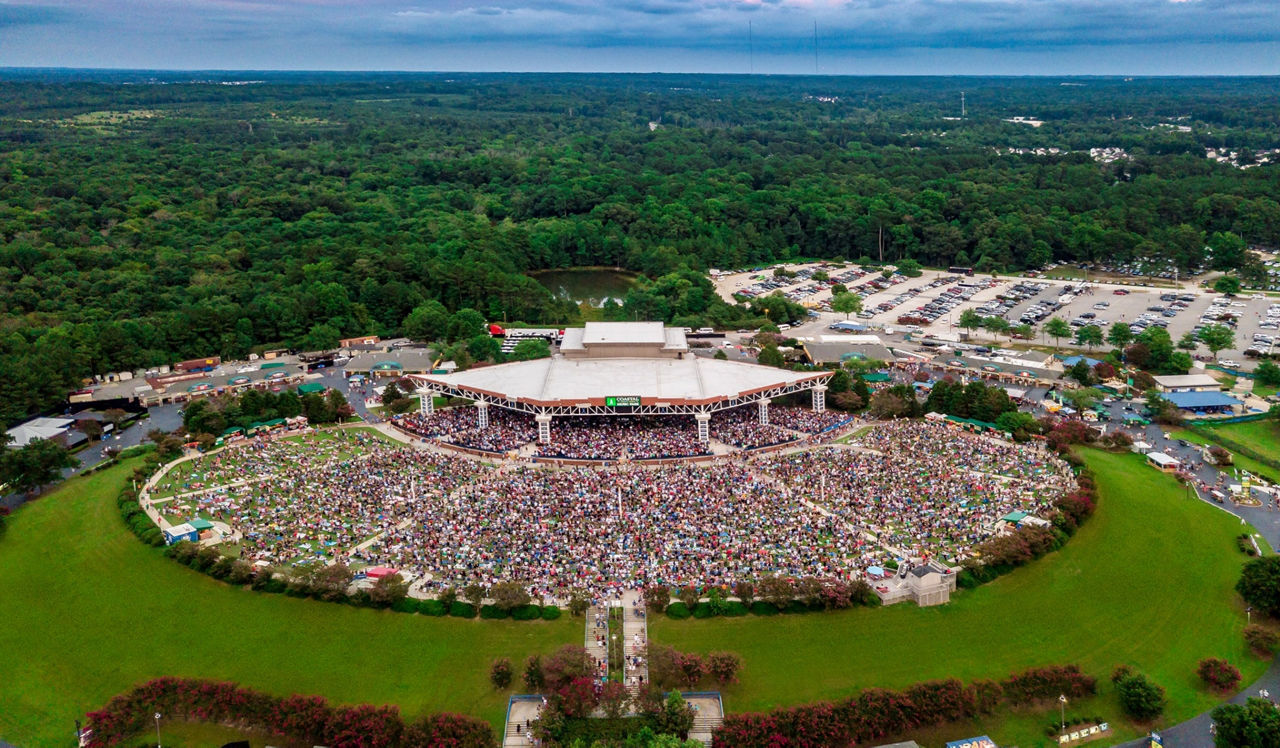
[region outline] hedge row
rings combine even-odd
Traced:
[[[970,719],[993,712],[1002,702],[1017,705],[1048,701],[1064,694],[1073,699],[1096,694],[1096,681],[1073,665],[1038,668],[1012,675],[1004,682],[978,681],[966,686],[954,679],[916,684],[901,691],[869,689],[855,697],[839,702],[823,702],[767,712],[728,715],[713,737],[713,748],[739,748],[785,746],[789,748],[826,748],[886,740],[911,730]]]
[[[687,588],[679,592],[680,601],[671,602],[671,589],[661,584],[645,589],[645,603],[650,609],[664,611],[669,618],[680,620],[691,618],[736,617],[751,614],[767,616],[783,613],[803,613],[851,608],[861,606],[874,607],[880,604],[879,597],[865,581],[848,582],[844,580],[807,578],[796,579],[768,576],[756,582],[742,581],[731,587]],[[734,594],[739,599],[728,599],[728,593]],[[699,599],[705,595],[709,596],[708,601]]]
[[[126,486],[117,497],[117,506],[122,519],[127,527],[143,542],[149,546],[158,547],[165,545],[165,540],[162,532],[142,508],[133,489]]]
[[[96,748],[119,745],[152,728],[155,712],[165,719],[218,724],[240,729],[260,730],[296,743],[367,748],[415,748],[431,746],[453,746],[457,748],[491,748],[497,744],[489,724],[463,715],[445,713],[428,715],[406,724],[395,707],[364,705],[335,707],[319,696],[297,696],[279,697],[243,688],[233,683],[167,677],[150,681],[111,699],[102,709],[88,714],[88,728],[93,731],[87,745]]]

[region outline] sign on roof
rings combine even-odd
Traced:
[[[946,743],[946,748],[999,748],[987,735],[978,737],[955,741]]]
[[[641,405],[641,400],[640,396],[606,396],[605,401],[606,407],[637,407]]]

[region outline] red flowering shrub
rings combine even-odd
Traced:
[[[1198,676],[1213,689],[1222,692],[1234,691],[1242,678],[1239,670],[1224,660],[1217,658],[1207,658],[1200,661],[1197,670]]]
[[[487,748],[496,744],[487,723],[457,715],[433,715],[406,729],[396,707],[361,705],[335,708],[318,696],[277,697],[240,687],[233,683],[165,677],[149,681],[113,698],[101,709],[88,714],[88,728],[92,729],[91,747],[120,745],[153,725],[153,714],[159,712],[168,719],[221,724],[239,728],[260,730],[297,742],[329,745],[338,748],[393,748],[397,746],[455,746],[459,748]],[[432,737],[439,732],[441,741]]]
[[[1071,698],[1079,698],[1096,693],[1096,679],[1081,672],[1077,665],[1037,667],[1012,676],[1001,684],[1006,699],[1013,704],[1018,705],[1056,698],[1060,695],[1065,695]]]

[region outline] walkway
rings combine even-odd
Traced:
[[[623,650],[626,677],[625,684],[629,693],[634,697],[640,693],[641,686],[649,682],[647,663],[647,621],[643,599],[640,592],[632,590],[623,594],[622,599],[624,645]]]

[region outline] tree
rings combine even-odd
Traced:
[[[834,296],[831,305],[833,311],[846,314],[846,320],[852,314],[860,313],[863,309],[862,298],[856,294],[845,292]]]
[[[1216,292],[1229,296],[1233,296],[1239,293],[1241,289],[1241,282],[1239,278],[1229,275],[1224,275],[1214,280],[1213,287]]]
[[[7,448],[0,452],[0,484],[8,484],[9,489],[21,493],[30,492],[59,479],[62,470],[75,467],[78,463],[62,446],[53,441],[45,439],[36,439],[17,449]]]
[[[1280,615],[1280,556],[1271,555],[1251,560],[1245,564],[1241,577],[1237,582],[1236,589],[1246,602],[1257,610],[1272,616]]]
[[[768,346],[761,350],[757,357],[758,364],[782,368],[785,364],[785,360],[778,348],[774,346]]]
[[[1068,322],[1058,317],[1054,317],[1047,322],[1043,329],[1044,333],[1055,339],[1055,345],[1059,344],[1061,338],[1070,337],[1072,333],[1071,328]]]
[[[1197,349],[1199,342],[1196,335],[1189,330],[1181,336],[1177,344],[1179,349],[1189,352],[1193,352]]]
[[[661,733],[672,734],[684,738],[692,727],[696,713],[692,706],[687,703],[678,691],[672,691],[657,712],[651,715],[655,729]]]
[[[1076,332],[1075,337],[1075,341],[1077,345],[1085,345],[1090,351],[1095,346],[1103,343],[1103,331],[1098,325],[1086,325],[1079,328]]]
[[[370,599],[377,607],[392,607],[404,600],[407,596],[409,585],[398,572],[378,578],[369,590]]]
[[[578,678],[591,678],[596,669],[594,659],[581,645],[565,644],[558,649],[554,654],[542,663],[542,670],[547,686],[552,690],[556,690]]]
[[[513,679],[513,670],[511,662],[508,658],[502,657],[494,660],[491,665],[489,672],[489,677],[490,681],[496,689],[503,690],[509,687]]]
[[[449,313],[442,303],[435,300],[430,300],[415,308],[403,321],[402,326],[405,335],[415,340],[424,341],[441,340],[447,336],[449,323]]]
[[[961,313],[957,323],[957,327],[971,331],[982,327],[983,318],[975,309],[964,309]]]
[[[707,662],[707,668],[712,677],[722,686],[726,686],[736,682],[738,673],[741,669],[741,659],[737,654],[730,652],[713,652],[708,655]]]
[[[486,333],[484,316],[474,309],[464,308],[454,313],[448,322],[448,337],[449,341],[469,340]]]
[[[899,261],[896,265],[898,272],[907,277],[915,278],[922,276],[922,266],[915,260],[910,258],[906,258]]]
[[[299,342],[299,346],[305,350],[316,351],[333,349],[337,347],[342,332],[330,324],[317,324],[312,326],[305,336]]]
[[[1108,344],[1118,349],[1123,349],[1133,340],[1133,334],[1131,329],[1128,324],[1121,322],[1117,322],[1112,324],[1108,331],[1106,340]]]
[[[1165,705],[1165,692],[1163,688],[1151,682],[1142,673],[1131,673],[1121,678],[1115,686],[1122,708],[1130,717],[1142,722],[1153,720],[1163,712]]]
[[[472,606],[479,607],[486,595],[486,590],[482,585],[473,583],[463,588],[462,595]]]
[[[999,316],[991,315],[993,316],[987,316],[982,319],[982,327],[989,332],[995,335],[1006,333],[1010,330],[1010,326],[1007,320]]]
[[[551,353],[550,346],[546,340],[539,338],[530,338],[519,341],[508,356],[509,361],[524,361],[550,357]]]
[[[999,429],[1012,435],[1016,441],[1024,441],[1029,435],[1039,433],[1039,423],[1033,414],[1018,411],[1008,411],[1003,413],[996,419],[995,423]]]
[[[1255,383],[1265,386],[1274,387],[1280,386],[1280,366],[1269,360],[1264,360],[1257,365],[1254,372]]]
[[[1280,711],[1267,699],[1250,697],[1244,705],[1227,703],[1217,707],[1211,712],[1212,719],[1216,727],[1215,745],[1221,748],[1277,748],[1280,744]]]
[[[510,611],[515,608],[527,605],[531,602],[531,598],[526,589],[524,583],[512,579],[494,584],[489,591],[489,596],[493,601],[494,605],[504,611]]]
[[[1022,323],[1012,328],[1011,334],[1021,339],[1028,340],[1034,338],[1035,330],[1033,325],[1026,323]]]
[[[600,689],[599,704],[608,719],[618,719],[626,714],[630,699],[629,692],[624,684],[613,679],[604,683]]]
[[[1235,336],[1233,331],[1225,325],[1213,324],[1202,328],[1199,333],[1199,339],[1212,354],[1215,360],[1219,351],[1232,348],[1235,344]]]

